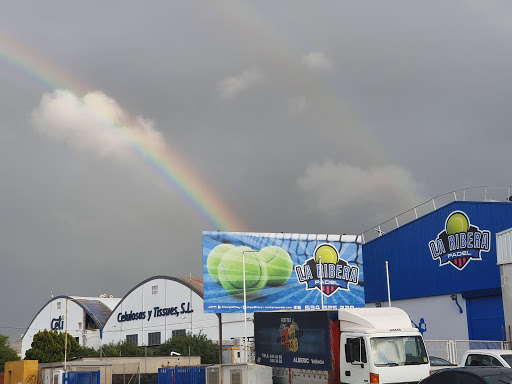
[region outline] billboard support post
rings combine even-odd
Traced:
[[[319,255],[320,273],[320,289],[321,303],[321,307],[322,311],[324,309],[323,290],[323,270],[322,261],[322,257],[323,256]]]
[[[246,279],[245,258],[245,254],[248,253],[258,253],[258,251],[257,251],[251,250],[253,251],[243,251],[243,280],[244,302],[244,349],[245,361],[246,365],[248,363],[247,342],[247,307],[246,286]]]
[[[389,273],[388,265],[388,261],[385,262],[386,272],[387,284],[388,302],[388,306],[391,307],[390,290]]]

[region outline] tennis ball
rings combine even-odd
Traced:
[[[207,269],[211,277],[215,279],[219,283],[218,274],[218,266],[220,262],[222,257],[225,253],[231,249],[236,248],[233,244],[221,243],[213,248],[208,255],[207,260]]]
[[[458,212],[450,215],[446,223],[446,232],[450,235],[463,232],[467,232],[469,225],[468,219],[465,214],[461,213],[462,212]]]
[[[321,244],[315,251],[315,260],[318,264],[320,261],[320,256],[321,258],[321,262],[322,264],[327,263],[336,264],[338,261],[338,256],[337,251],[332,245],[328,244]]]
[[[260,259],[266,264],[268,277],[267,285],[272,286],[279,286],[287,282],[293,270],[293,263],[289,253],[282,248],[277,246],[268,246],[261,249],[259,252]]]
[[[232,295],[240,297],[244,295],[244,284],[243,267],[244,251],[251,251],[252,249],[245,246],[231,248],[223,255],[218,266],[218,276],[220,284]],[[247,296],[253,296],[265,286],[267,281],[267,269],[265,263],[261,261],[256,252],[245,252],[245,284]]]

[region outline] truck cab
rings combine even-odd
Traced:
[[[368,309],[362,309],[353,310],[339,310],[340,326],[340,383],[393,383],[402,382],[406,377],[408,382],[418,382],[429,375],[430,367],[427,352],[421,335],[418,330],[412,327],[409,319],[405,312],[396,308]]]

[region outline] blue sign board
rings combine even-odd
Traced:
[[[203,258],[204,312],[216,313],[244,312],[244,301],[247,305],[246,312],[290,309],[299,310],[322,309],[336,309],[350,307],[365,307],[362,250],[362,246],[357,240],[356,236],[344,235],[324,235],[222,232],[203,232]]]
[[[366,302],[387,301],[387,286],[385,264],[388,261],[389,273],[390,291],[394,300],[482,290],[501,289],[500,269],[497,264],[496,243],[496,234],[512,227],[512,204],[497,202],[454,202],[417,219],[367,243],[363,246],[366,262],[366,273],[369,277],[365,286]]]
[[[255,313],[255,360],[257,364],[280,367],[319,370],[331,370],[330,319],[337,320],[337,311],[316,311],[304,312],[263,312]]]

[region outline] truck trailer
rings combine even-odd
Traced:
[[[421,333],[411,325],[410,317],[402,309],[391,307],[383,308],[350,308],[334,310],[288,311],[258,312],[254,313],[255,363],[272,367],[274,384],[322,383],[331,384],[348,383],[352,384],[383,383],[417,383],[430,374],[430,364]]]

